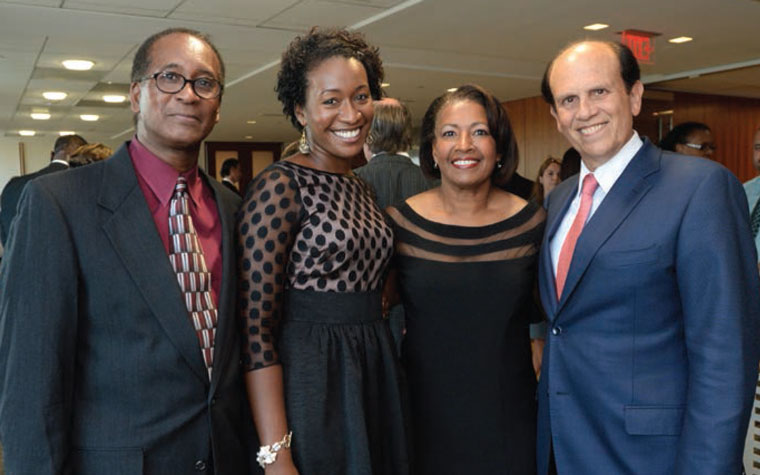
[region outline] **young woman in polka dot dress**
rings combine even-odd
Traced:
[[[314,30],[294,40],[284,54],[276,88],[285,113],[302,133],[300,152],[267,168],[249,185],[239,218],[242,287],[241,304],[247,350],[245,362],[248,395],[261,445],[283,441],[292,430],[291,448],[279,448],[274,462],[263,461],[267,474],[408,474],[406,439],[399,369],[387,323],[381,316],[380,289],[392,248],[393,236],[365,183],[351,173],[351,159],[361,153],[373,116],[372,100],[379,98],[383,71],[377,49],[368,46],[360,34],[337,30]]]

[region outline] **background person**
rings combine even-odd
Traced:
[[[238,190],[238,186],[241,175],[239,168],[239,160],[231,158],[224,161],[220,173],[222,180],[222,184],[227,188],[235,193],[235,194],[240,195],[240,191]]]
[[[580,167],[581,157],[578,151],[574,148],[570,146],[565,152],[561,161],[560,178],[560,182],[561,182],[574,175],[580,173]]]
[[[271,165],[249,185],[241,211],[239,235],[241,253],[242,311],[246,337],[245,378],[252,411],[264,454],[275,451],[275,459],[260,460],[270,473],[402,475],[409,472],[399,370],[388,323],[381,316],[382,278],[392,251],[392,233],[365,182],[351,173],[351,160],[361,152],[373,119],[372,100],[380,98],[383,69],[377,48],[369,45],[358,32],[315,29],[293,40],[283,55],[276,89],[285,114],[302,134],[298,153]],[[291,448],[271,448],[277,441],[291,441]]]
[[[93,144],[88,144],[78,147],[71,155],[69,162],[70,167],[74,168],[104,160],[113,155],[113,149],[101,143],[95,143]]]
[[[760,254],[760,127],[755,132],[753,139],[753,152],[752,157],[754,169],[758,172],[758,176],[744,183],[744,187],[748,202],[750,214],[750,223],[757,253]],[[758,262],[758,268],[760,271],[760,262]]]
[[[368,183],[373,189],[376,202],[381,210],[390,205],[399,203],[407,198],[430,188],[430,184],[419,167],[412,162],[408,153],[412,145],[411,115],[407,107],[395,99],[385,98],[373,103],[374,115],[368,139],[363,148],[369,164],[353,170],[356,174]],[[389,322],[399,353],[402,338],[404,323],[403,306],[394,304],[388,311]]]
[[[541,207],[494,186],[511,176],[517,163],[517,149],[507,114],[499,100],[478,86],[465,85],[432,101],[422,121],[420,155],[421,168],[430,176],[441,179],[441,185],[388,209],[396,238],[394,263],[408,324],[402,353],[410,390],[415,474],[471,474],[535,474],[535,375],[532,368],[526,305],[532,298],[536,275],[536,266],[545,213]]]
[[[715,142],[710,129],[707,125],[697,122],[685,122],[677,125],[664,137],[660,143],[660,147],[664,150],[670,151],[685,155],[696,156],[712,159],[713,155],[716,150]]]
[[[542,206],[543,206],[545,197],[560,183],[561,162],[557,159],[549,156],[541,165],[538,172],[537,178],[534,184],[532,195],[532,199]]]
[[[78,147],[87,143],[80,135],[66,135],[58,138],[55,142],[53,151],[51,153],[51,161],[48,166],[36,172],[18,177],[12,178],[5,186],[0,197],[0,242],[6,247],[10,229],[11,223],[16,214],[17,206],[22,194],[22,192],[27,183],[36,178],[51,173],[66,170],[69,168],[68,160],[71,153]]]

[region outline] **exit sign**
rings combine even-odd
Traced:
[[[621,42],[630,48],[634,55],[641,64],[653,64],[654,62],[653,56],[655,51],[654,37],[660,35],[657,33],[649,32],[638,30],[626,30],[621,33]]]

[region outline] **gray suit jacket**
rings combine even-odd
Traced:
[[[40,176],[55,172],[67,170],[68,168],[65,164],[54,162],[36,172],[12,178],[5,186],[0,197],[0,243],[5,244],[9,235],[11,222],[15,216],[17,206],[24,188],[28,182]]]
[[[376,194],[376,201],[381,210],[391,205],[399,204],[411,196],[422,192],[432,187],[433,183],[427,180],[419,167],[414,164],[407,156],[381,153],[373,157],[368,164],[353,170],[357,175],[370,184]]]
[[[212,381],[208,380],[198,342],[173,271],[138,182],[125,144],[109,160],[73,170],[60,177],[42,177],[27,186],[0,271],[0,438],[5,450],[6,469],[13,474],[73,474],[80,475],[187,474],[208,473],[212,463],[215,475],[249,474],[253,431],[241,379],[239,331],[235,316],[236,270],[234,243],[234,216],[240,200],[214,180],[200,174],[213,190],[222,224],[223,279],[218,305],[219,316]]]

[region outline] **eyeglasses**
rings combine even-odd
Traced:
[[[713,151],[713,152],[717,150],[717,148],[714,143],[709,143],[707,142],[702,144],[698,144],[690,143],[687,142],[682,144],[693,149],[698,150],[705,152],[709,150],[709,151]]]
[[[186,84],[190,83],[193,91],[199,97],[205,99],[214,99],[222,95],[223,87],[221,83],[213,78],[203,77],[192,79],[188,79],[180,74],[173,72],[166,71],[153,74],[142,78],[141,80],[145,80],[154,79],[157,87],[160,91],[169,94],[176,94],[183,90]]]

